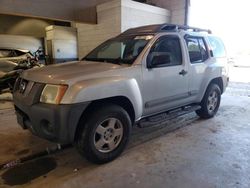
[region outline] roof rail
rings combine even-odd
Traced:
[[[154,34],[160,32],[167,32],[165,31],[174,32],[178,32],[181,30],[197,32],[206,32],[210,34],[212,33],[211,30],[202,29],[200,28],[192,27],[185,25],[167,24],[157,24],[153,25],[149,25],[133,28],[129,29],[119,35],[122,36],[130,35],[141,34]]]
[[[160,31],[176,31],[176,32],[180,30],[190,30],[194,32],[206,32],[210,34],[212,34],[212,31],[208,29],[203,29],[194,27],[186,26],[188,25],[183,25],[167,24],[163,24],[161,28],[160,27]]]

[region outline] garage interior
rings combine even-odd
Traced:
[[[2,145],[0,149],[0,187],[101,187],[205,187],[250,187],[250,99],[250,80],[249,71],[250,63],[245,61],[243,66],[237,64],[241,59],[241,55],[250,56],[250,52],[246,45],[239,49],[232,44],[241,45],[239,41],[224,34],[228,30],[221,30],[217,28],[229,28],[230,22],[223,26],[224,17],[219,19],[217,14],[200,15],[200,20],[196,19],[206,5],[211,8],[213,4],[217,11],[230,13],[233,4],[223,6],[214,0],[208,3],[204,0],[200,3],[196,0],[143,0],[139,1],[125,0],[75,0],[74,2],[65,0],[57,1],[41,0],[37,1],[27,0],[0,0],[0,48],[24,49],[34,53],[38,48],[42,48],[46,60],[43,64],[48,65],[80,60],[98,45],[110,38],[116,36],[130,28],[153,24],[169,23],[174,24],[188,24],[204,28],[211,28],[214,33],[220,35],[225,42],[228,52],[230,83],[222,97],[220,109],[214,118],[206,120],[201,119],[194,113],[187,114],[149,128],[133,128],[131,139],[127,148],[120,157],[109,163],[102,165],[93,165],[79,155],[72,146],[56,144],[34,136],[29,131],[25,131],[17,124],[11,92],[7,91],[0,94],[0,141]],[[238,34],[237,28],[230,30],[230,36]],[[239,0],[239,9],[246,6],[245,2]],[[248,18],[240,13],[237,17],[244,21]],[[219,20],[217,24],[212,25],[213,19]]]

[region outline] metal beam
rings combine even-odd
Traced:
[[[35,0],[37,1],[31,0],[0,0],[0,14],[6,14],[11,15],[24,16],[54,20],[63,21],[74,21],[87,23],[91,23],[96,24],[96,5],[100,3],[105,2],[105,0],[98,0],[94,1],[88,0],[82,1],[84,0],[76,0],[72,1],[66,0]]]

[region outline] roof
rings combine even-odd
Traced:
[[[167,24],[156,24],[154,25],[150,25],[139,27],[129,29],[122,33],[121,36],[126,35],[144,34],[154,34],[162,32],[179,32],[180,30],[196,32],[206,32],[209,34],[213,33],[210,31],[212,30],[198,28],[194,27],[192,27],[185,25]]]

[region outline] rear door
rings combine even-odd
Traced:
[[[202,86],[207,66],[207,61],[209,57],[208,48],[203,37],[193,36],[186,36],[185,39],[189,54],[190,67],[189,68],[190,76],[189,89],[189,93],[192,98],[193,101],[196,101],[200,90]]]

